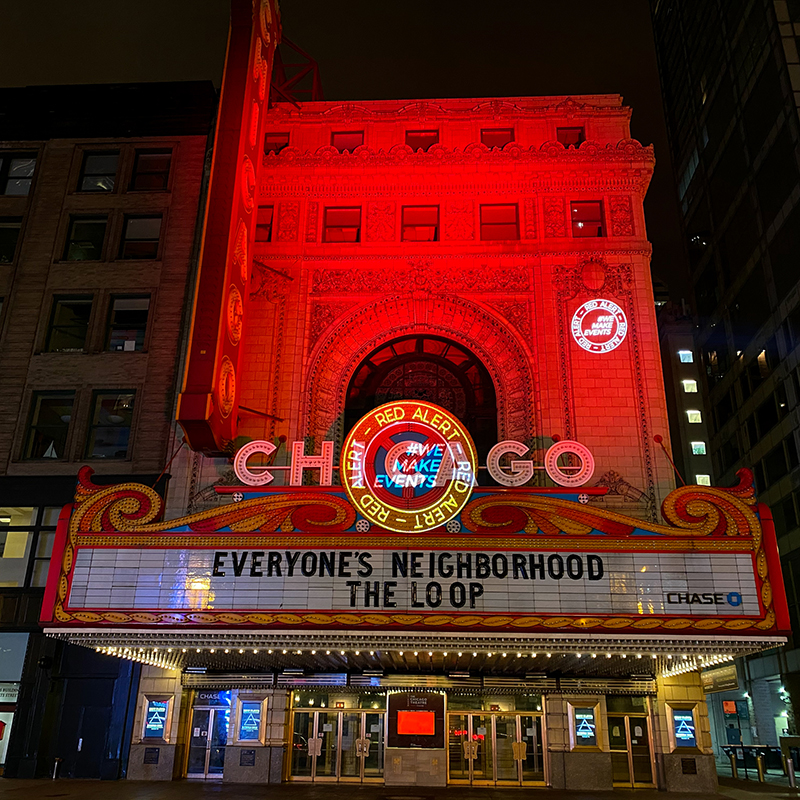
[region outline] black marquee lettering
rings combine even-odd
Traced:
[[[479,579],[484,579],[490,576],[491,572],[490,559],[487,553],[477,553],[475,559],[475,577]]]
[[[273,569],[275,576],[280,577],[282,576],[281,565],[282,557],[280,553],[271,550],[267,555],[268,559],[267,564],[267,573],[268,577],[273,577]]]
[[[351,577],[351,573],[348,571],[349,565],[349,560],[352,556],[352,551],[341,551],[339,554],[339,560],[337,576],[340,577]]]
[[[261,569],[262,565],[262,561],[261,560],[265,555],[264,551],[253,551],[251,555],[250,577],[262,577],[263,573]]]
[[[306,577],[311,577],[315,575],[317,566],[317,557],[315,553],[312,552],[308,552],[303,555],[301,563],[301,574]]]
[[[325,573],[330,577],[334,577],[335,553],[333,552],[327,553],[321,552],[319,556],[319,577],[324,577]]]
[[[355,607],[357,600],[357,590],[361,585],[361,581],[347,581],[345,585],[350,589],[350,607]]]
[[[466,587],[461,582],[455,582],[450,585],[449,594],[450,592],[450,604],[456,608],[460,608],[464,606],[466,602]]]
[[[587,568],[589,581],[600,580],[604,577],[604,567],[602,558],[597,555],[592,554],[587,556]]]
[[[566,568],[568,577],[574,580],[582,579],[584,570],[583,561],[581,557],[575,554],[567,556],[566,563]]]
[[[392,555],[392,577],[401,577],[405,578],[408,577],[408,553],[406,552],[401,553],[393,552]]]
[[[442,586],[437,582],[429,582],[426,588],[426,601],[428,606],[435,608],[440,606],[442,601]]]
[[[512,555],[513,578],[516,579],[522,578],[528,580],[528,575],[525,556],[517,553]]]
[[[369,560],[371,558],[371,554],[367,552],[361,552],[358,556],[358,562],[361,568],[357,570],[357,576],[365,578],[371,576],[373,568]]]
[[[285,552],[288,569],[288,576],[290,577],[294,575],[294,569],[295,565],[300,557],[300,552],[292,553],[290,550]]]
[[[228,556],[228,551],[219,551],[215,553],[212,572],[212,576],[217,577],[225,577],[225,572],[223,571],[224,563],[224,558]]]
[[[396,601],[393,600],[394,594],[394,589],[397,585],[397,581],[383,581],[383,606],[387,608],[393,608],[397,606]]]
[[[564,563],[562,557],[557,554],[553,554],[548,557],[547,564],[548,575],[552,578],[558,580],[562,578],[564,573]]]
[[[241,560],[237,560],[237,553],[234,551],[232,554],[234,576],[237,577],[241,576],[247,559],[248,553],[249,552],[245,551],[241,554]]]
[[[470,604],[470,608],[475,608],[477,599],[481,597],[485,593],[482,585],[478,583],[470,583],[469,586]]]

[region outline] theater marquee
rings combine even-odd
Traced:
[[[789,629],[777,549],[768,509],[755,503],[750,472],[742,471],[739,485],[730,489],[686,485],[672,492],[662,506],[663,524],[649,523],[608,510],[591,501],[606,490],[586,487],[545,489],[475,486],[475,448],[458,422],[436,407],[413,403],[365,416],[345,442],[342,466],[344,486],[226,487],[241,501],[160,523],[161,501],[155,491],[141,485],[95,486],[88,468],[82,470],[73,511],[62,514],[43,610],[45,626],[213,626],[268,629],[386,629],[625,632],[629,635],[685,633],[761,636],[782,634]],[[511,483],[529,461],[501,467],[495,458],[494,469]],[[525,451],[521,443],[500,443],[507,455]],[[428,525],[415,525],[412,521],[424,513],[437,516]]]

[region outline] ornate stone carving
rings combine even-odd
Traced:
[[[300,203],[292,201],[285,201],[280,204],[279,209],[278,241],[296,241],[298,237]]]
[[[447,204],[444,225],[444,238],[450,240],[473,240],[475,236],[474,204],[472,200],[466,200],[452,201]]]
[[[286,273],[263,264],[254,258],[250,294],[250,300],[263,299],[274,302],[285,297],[288,289],[288,285],[292,278]]]
[[[319,302],[315,302],[312,306],[310,314],[309,350],[312,350],[314,346],[324,331],[338,318],[355,304],[352,302],[341,302],[337,303]]]
[[[565,208],[565,201],[563,197],[558,197],[544,196],[544,218],[545,236],[550,238],[567,237],[567,228]]]
[[[303,151],[290,146],[276,154],[272,152],[264,155],[264,163],[268,163],[271,169],[283,166],[316,166],[328,164],[344,167],[358,167],[366,164],[386,166],[405,164],[467,164],[479,162],[500,163],[542,163],[561,161],[573,163],[602,162],[615,163],[644,162],[652,167],[655,162],[652,146],[644,147],[636,140],[622,140],[615,145],[586,141],[578,147],[566,148],[558,142],[546,142],[539,147],[524,148],[519,145],[491,149],[481,143],[471,143],[462,148],[449,148],[443,145],[437,145],[426,150],[412,151],[404,145],[398,145],[387,151],[383,149],[376,150],[364,145],[352,151],[340,152],[329,145],[318,148],[315,152]]]
[[[628,195],[610,196],[609,202],[611,225],[611,232],[613,236],[634,236],[634,223],[631,197]]]
[[[524,201],[524,206],[523,235],[525,239],[536,239],[536,204],[534,198],[529,198]]]
[[[307,218],[305,236],[306,242],[315,243],[317,240],[317,232],[319,208],[318,202],[314,201],[310,201],[307,205]]]
[[[342,416],[349,379],[357,366],[372,350],[395,338],[410,334],[428,333],[452,338],[474,352],[489,371],[497,393],[498,437],[528,441],[534,434],[534,377],[529,369],[534,359],[525,346],[525,337],[515,335],[506,321],[484,308],[462,298],[441,295],[424,298],[390,295],[364,305],[347,315],[333,329],[329,328],[304,380],[304,399],[308,436],[317,441],[332,437],[341,447],[342,437]]]
[[[381,293],[394,292],[405,293],[413,289],[442,292],[498,292],[529,291],[528,269],[521,267],[494,269],[487,266],[461,272],[455,270],[433,269],[428,261],[409,262],[408,268],[398,270],[340,269],[327,269],[315,270],[312,277],[312,291],[317,294],[324,293],[346,294],[353,293]]]
[[[596,256],[591,258],[582,260],[575,265],[563,265],[557,268],[554,272],[553,280],[560,296],[564,299],[572,299],[582,294],[589,295],[613,295],[620,299],[632,284],[632,269],[630,263],[621,263],[609,264],[602,258]],[[589,275],[596,276],[600,279],[590,280]]]
[[[520,302],[501,302],[496,305],[497,310],[512,324],[523,333],[529,333],[531,329],[531,324],[530,313],[526,302],[522,301]]]
[[[370,202],[367,207],[366,236],[367,241],[394,241],[396,237],[396,222],[395,203],[388,201],[383,202]]]

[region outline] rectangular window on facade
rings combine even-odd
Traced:
[[[711,482],[710,475],[704,474],[696,474],[695,479],[696,477],[696,484],[704,486],[710,486]]]
[[[102,259],[104,242],[107,224],[107,216],[99,217],[79,217],[71,219],[64,255],[64,260],[75,261],[82,261],[86,260],[97,261]]]
[[[331,139],[332,146],[341,152],[347,151],[351,152],[360,146],[364,144],[364,131],[347,131],[345,132],[333,132]]]
[[[360,242],[361,212],[360,206],[353,208],[326,208],[325,213],[325,221],[323,233],[323,242]]]
[[[405,143],[415,151],[420,150],[427,151],[433,145],[439,142],[439,130],[426,130],[424,131],[407,131],[405,135]]]
[[[34,392],[32,400],[29,421],[23,451],[23,459],[60,459],[65,457],[67,437],[74,401],[74,392]]]
[[[678,350],[679,359],[681,363],[693,363],[693,355],[692,351],[688,350]]]
[[[571,202],[571,220],[573,237],[600,237],[604,236],[603,214],[602,203],[598,201]]]
[[[278,153],[283,149],[289,145],[289,133],[284,133],[268,132],[265,134],[264,153]]]
[[[481,240],[485,241],[500,240],[519,240],[518,215],[517,204],[512,205],[484,205],[480,207],[480,220]]]
[[[260,206],[257,210],[255,238],[255,242],[270,242],[272,237],[272,228],[274,207],[271,205],[269,206]]]
[[[122,459],[127,458],[134,403],[134,392],[127,390],[121,391],[98,391],[93,394],[93,408],[85,456],[89,458]]]
[[[402,208],[402,241],[438,241],[439,219],[439,206],[408,206]]]
[[[481,130],[481,142],[489,148],[501,148],[507,144],[514,141],[514,128],[499,128],[497,129],[485,129]]]
[[[572,146],[578,148],[585,140],[585,129],[582,127],[560,127],[556,129],[556,140],[566,147]]]
[[[29,194],[36,165],[36,156],[29,154],[0,154],[0,194],[4,195],[25,196]]]
[[[143,351],[148,318],[150,302],[150,296],[112,296],[107,346],[108,351],[122,352]]]
[[[26,586],[41,587],[45,586],[47,574],[55,536],[55,528],[61,508],[52,507],[28,507],[10,506],[0,508],[0,586],[9,587],[21,587]]]
[[[112,151],[88,152],[84,154],[83,162],[77,191],[86,192],[112,192],[115,186],[119,157],[119,153]]]
[[[152,260],[156,258],[158,253],[162,219],[159,215],[152,217],[126,217],[120,251],[120,259],[133,259]]]
[[[698,410],[687,410],[686,412],[689,423],[702,423],[702,413]]]
[[[707,450],[706,447],[706,443],[702,441],[692,441],[691,444],[692,455],[706,455]]]
[[[92,307],[93,296],[80,296],[54,297],[53,306],[45,346],[45,352],[84,352]]]
[[[171,150],[136,150],[133,173],[131,184],[131,190],[138,191],[166,191],[168,187],[172,153]]]
[[[697,383],[695,380],[687,379],[681,381],[684,393],[698,393]]]
[[[0,218],[0,263],[13,263],[15,257],[17,245],[21,228],[21,219],[17,218]]]

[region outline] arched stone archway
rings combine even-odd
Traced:
[[[530,441],[535,435],[538,404],[530,350],[512,332],[506,322],[483,307],[459,297],[431,297],[393,296],[374,301],[356,309],[324,332],[311,355],[304,388],[305,434],[317,441],[332,439],[338,448],[341,444],[346,392],[351,376],[366,355],[382,344],[402,336],[420,333],[443,336],[461,343],[479,357],[491,376],[495,388],[498,412],[498,437]]]

